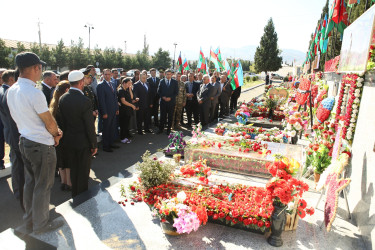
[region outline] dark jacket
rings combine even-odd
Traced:
[[[103,115],[107,114],[109,116],[114,116],[118,110],[119,108],[117,98],[117,94],[116,89],[110,87],[109,84],[113,84],[110,82],[108,83],[104,80],[98,84],[97,89],[98,104],[100,112]]]
[[[137,104],[140,109],[144,109],[148,107],[152,104],[153,96],[152,91],[150,87],[147,82],[145,83],[147,87],[147,90],[143,85],[141,81],[138,81],[138,82],[134,84],[133,89],[134,98],[139,98],[139,100]]]
[[[46,98],[47,104],[49,106],[53,96],[54,88],[49,88],[43,84],[41,84],[40,90],[42,91]]]
[[[70,148],[78,149],[91,148],[89,149],[97,148],[97,140],[95,130],[94,119],[92,114],[92,110],[91,101],[80,92],[77,90],[71,89],[61,97],[59,101],[59,107],[58,111],[61,119],[60,124],[61,128],[63,132],[64,141],[63,146]]]
[[[97,99],[95,96],[95,95],[91,86],[85,86],[83,90],[83,91],[85,95],[85,96],[89,98],[92,104],[92,109],[93,111],[98,110],[98,106]]]
[[[161,80],[159,85],[157,93],[158,93],[161,99],[161,102],[164,102],[163,97],[167,97],[171,98],[170,104],[171,103],[175,103],[176,99],[177,94],[178,96],[179,88],[178,83],[175,79],[171,79],[170,82],[169,87],[167,87],[166,80],[166,78]]]
[[[212,89],[212,96],[214,99],[212,100],[212,104],[215,105],[218,103],[218,100],[221,93],[220,83],[218,82],[214,82],[216,83],[211,83]]]
[[[229,101],[230,98],[232,93],[232,89],[231,85],[229,81],[228,81],[224,84],[220,97],[221,101],[224,102]]]
[[[11,116],[7,102],[7,96],[6,94],[9,87],[4,84],[0,87],[0,117],[2,122],[4,126],[4,134],[5,142],[11,146],[12,147],[18,147],[19,139],[20,134],[19,134],[17,126]]]
[[[147,82],[150,88],[150,93],[152,98],[154,99],[158,96],[157,91],[159,86],[160,80],[158,77],[155,77],[155,84],[152,77],[151,77],[147,79]]]
[[[211,102],[210,98],[212,95],[212,88],[213,88],[211,84],[201,84],[200,89],[197,94],[198,103],[200,101],[204,102],[201,105],[205,107],[209,107],[211,106]]]
[[[191,93],[195,95],[192,98],[192,100],[197,101],[197,92],[199,91],[200,87],[200,83],[195,81],[193,81],[192,93],[191,91]],[[186,88],[186,92],[187,94],[190,93],[189,90],[189,83],[191,82],[187,81],[185,84]]]

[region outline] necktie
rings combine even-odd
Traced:
[[[153,77],[153,82],[156,83],[155,77],[154,79]]]
[[[169,87],[169,80],[167,80],[167,87]]]
[[[112,84],[110,82],[108,83],[107,81],[107,83],[110,87],[112,91],[113,93],[114,91]]]
[[[143,85],[147,91],[148,91],[148,90],[147,86],[144,82]]]

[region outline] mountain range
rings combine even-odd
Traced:
[[[257,46],[253,45],[246,46],[239,48],[220,48],[223,57],[226,58],[241,58],[241,59],[253,61]],[[283,58],[283,63],[286,62],[290,64],[295,60],[297,65],[301,65],[306,57],[305,53],[301,51],[292,49],[281,49],[282,51],[281,55]],[[183,56],[186,56],[187,60],[198,60],[199,56],[199,51],[192,51],[184,50],[182,53]],[[207,51],[203,51],[206,57],[210,57]]]

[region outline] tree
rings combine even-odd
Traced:
[[[54,58],[54,62],[53,67],[59,70],[66,65],[67,61],[67,50],[62,39],[58,42],[58,43],[56,47],[52,49],[52,54]]]
[[[127,70],[133,69],[132,68],[133,66],[132,61],[133,63],[131,56],[129,55],[125,55],[123,59],[123,64],[122,64],[124,69]]]
[[[193,61],[189,61],[190,70],[191,69],[197,69],[198,61],[196,60],[191,60]]]
[[[152,56],[152,66],[156,68],[162,67],[166,68],[170,68],[172,59],[171,59],[169,51],[163,51],[162,48],[159,48],[157,52]]]
[[[104,68],[108,68],[110,69],[116,66],[114,60],[116,56],[116,50],[113,48],[105,48],[103,52],[103,60],[102,67]]]
[[[54,57],[52,56],[52,52],[46,44],[44,44],[41,49],[40,52],[39,56],[42,61],[47,62],[45,63],[49,66],[52,66],[54,63]]]
[[[7,68],[11,67],[11,65],[10,61],[11,61],[9,57],[11,53],[11,49],[5,46],[5,41],[1,39],[0,40],[0,67],[3,68]]]
[[[31,44],[30,47],[30,51],[34,53],[39,55],[40,53],[40,48],[39,44],[38,44],[35,42]]]
[[[103,67],[102,63],[103,65],[104,60],[103,56],[102,51],[98,46],[97,44],[94,49],[93,60],[95,63],[95,67],[97,67],[96,64],[97,61],[99,63],[99,67],[102,68],[103,68]],[[88,64],[90,64],[89,62]]]
[[[274,25],[272,18],[270,18],[267,24],[264,29],[264,35],[261,37],[260,46],[257,47],[254,59],[255,63],[255,68],[257,72],[265,71],[266,73],[269,71],[276,71],[282,67],[282,57],[280,56],[281,52],[278,47],[277,43],[278,39],[277,34],[275,30]]]
[[[71,40],[71,46],[68,55],[69,60],[68,61],[68,65],[69,69],[73,70],[74,69],[78,69],[83,68],[87,66],[87,59],[85,55],[84,45],[83,42],[82,38],[79,38],[78,42],[76,45],[73,40],[72,42]]]

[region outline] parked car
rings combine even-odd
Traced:
[[[282,80],[285,78],[277,74],[271,74],[271,80]]]

